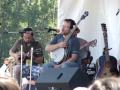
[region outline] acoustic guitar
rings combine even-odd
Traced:
[[[102,56],[98,59],[96,64],[97,66],[97,72],[95,77],[96,79],[99,78],[109,77],[113,76],[117,76],[118,71],[117,70],[117,61],[115,57],[109,55],[109,51],[110,49],[108,47],[108,38],[106,24],[102,23],[101,25],[103,33],[105,48],[104,49],[103,56]]]

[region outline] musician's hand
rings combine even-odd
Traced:
[[[29,79],[28,84],[35,85],[36,83],[36,81],[35,80],[31,80],[31,82]]]
[[[14,59],[18,61],[19,60],[21,56],[21,52],[16,52],[18,53],[15,53],[13,57],[16,58]],[[23,53],[23,59],[25,57],[25,53],[23,51],[22,55]]]
[[[18,60],[20,56],[20,54],[19,56],[16,52],[16,55],[15,53],[13,57],[16,59],[14,60]]]
[[[67,47],[67,43],[63,41],[63,42],[58,43],[59,48],[63,48]]]
[[[59,65],[54,65],[54,68],[57,69],[61,67],[60,63]]]

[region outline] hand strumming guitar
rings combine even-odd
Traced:
[[[64,41],[60,42],[59,43],[50,45],[50,44],[46,46],[45,50],[49,52],[55,51],[57,49],[62,48],[66,48],[67,47],[67,43]]]
[[[20,63],[21,57],[21,52],[18,52],[13,54],[10,56],[14,57],[14,58],[16,62],[16,63]],[[28,57],[30,55],[29,52],[27,53],[22,52],[22,58],[23,56],[22,60],[24,61],[26,57]]]
[[[67,47],[67,43],[64,41],[61,42],[57,44],[59,48],[63,48]]]

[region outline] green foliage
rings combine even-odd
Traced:
[[[43,28],[48,27],[56,27],[57,21],[57,0],[0,0],[0,33],[0,48],[1,46],[0,55],[1,55],[0,57],[2,57],[4,58],[9,56],[8,51],[9,53],[9,49],[12,47],[13,43],[21,36],[18,34],[12,34],[2,33],[5,31],[13,32],[18,32],[22,30],[23,28],[28,27],[32,27],[34,31],[39,33],[35,33],[35,36],[42,44],[44,48],[46,44],[47,44],[51,37],[50,33],[48,33],[46,29]],[[45,51],[45,59],[48,60],[49,58],[48,54]]]

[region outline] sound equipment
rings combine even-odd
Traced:
[[[84,87],[89,85],[90,83],[90,81],[87,74],[82,72],[79,68],[65,68],[55,69],[51,68],[47,70],[40,74],[40,76],[37,81],[37,89],[40,90],[50,90],[50,88],[54,88],[53,90],[56,88],[59,90],[73,90],[73,88],[80,86],[82,87],[83,85]]]

